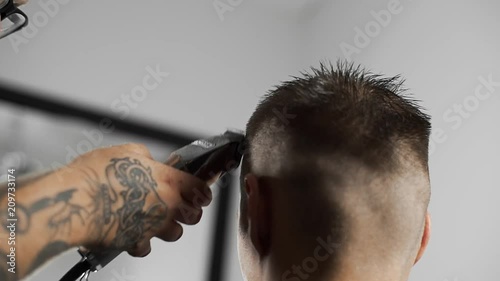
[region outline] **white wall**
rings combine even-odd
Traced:
[[[500,227],[498,220],[500,212],[500,186],[496,173],[499,169],[500,145],[500,45],[498,12],[500,8],[500,2],[490,1],[419,1],[401,0],[385,27],[378,23],[379,31],[373,24],[375,17],[370,13],[388,9],[389,0],[365,1],[325,1],[322,10],[310,21],[311,47],[305,58],[311,63],[324,58],[346,57],[340,46],[344,42],[359,49],[350,58],[375,71],[391,75],[402,73],[407,80],[406,85],[423,104],[432,116],[433,132],[433,143],[430,160],[431,170],[432,194],[430,210],[433,221],[433,233],[427,253],[415,268],[410,280],[422,280],[435,281],[454,280],[461,281],[476,280],[489,281],[498,280],[500,269],[497,265],[500,251],[499,235]],[[479,93],[486,96],[482,100],[475,98],[475,90],[481,84],[479,76],[487,79],[490,74],[497,85],[492,89],[482,88]],[[364,31],[367,26],[373,30],[368,43],[355,45],[356,27]],[[454,110],[454,105],[466,102],[464,118]]]
[[[493,81],[500,81],[500,48],[498,12],[500,3],[492,1],[419,1],[401,0],[387,25],[375,31],[366,46],[355,44],[356,27],[363,29],[375,19],[370,12],[386,9],[390,0],[338,1],[317,0],[271,1],[220,1],[237,5],[220,19],[211,1],[71,1],[58,5],[58,12],[48,16],[48,24],[39,23],[45,13],[40,4],[52,1],[32,1],[25,9],[37,31],[20,33],[25,43],[14,43],[9,39],[0,41],[0,79],[45,90],[48,95],[112,112],[112,103],[119,103],[122,95],[131,93],[147,74],[146,67],[159,67],[170,74],[134,108],[130,107],[129,116],[202,134],[218,133],[229,127],[242,128],[261,95],[273,85],[324,59],[344,58],[340,45],[344,42],[360,49],[350,58],[376,71],[391,75],[402,73],[407,79],[407,85],[429,110],[433,118],[436,145],[431,156],[433,195],[430,209],[433,219],[433,235],[427,255],[416,267],[410,280],[497,280],[500,273],[498,262],[500,226],[497,219],[500,212],[498,181],[494,176],[498,168],[500,133],[500,86],[473,109],[473,95],[481,77],[492,75]],[[111,269],[120,270],[125,267],[139,280],[165,280],[165,274],[172,274],[172,279],[200,280],[205,272],[202,264],[205,257],[210,218],[210,208],[202,224],[187,231],[185,239],[175,244],[154,243],[153,256],[137,261],[125,257],[93,280],[112,280]],[[78,142],[82,133],[65,131],[63,136],[52,130],[57,142],[52,146],[45,142],[40,144],[60,158],[64,156],[63,146]],[[454,112],[445,120],[443,113],[466,100],[471,111],[459,126],[448,118],[458,120]],[[236,256],[233,250],[228,280],[241,280]],[[25,135],[50,129],[49,124],[30,128],[31,121],[26,123]],[[73,261],[58,259],[52,270],[58,267],[67,268]],[[31,279],[38,280],[60,276],[48,274]],[[0,147],[6,143],[2,137]]]

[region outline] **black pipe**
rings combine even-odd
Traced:
[[[134,120],[130,118],[126,120],[121,119],[114,115],[101,111],[84,107],[77,105],[45,97],[44,93],[34,94],[24,90],[17,89],[12,86],[7,86],[0,83],[0,100],[42,111],[46,113],[78,118],[97,125],[103,120],[109,119],[117,130],[146,137],[177,146],[182,146],[200,138],[194,135],[184,133],[168,128],[160,128],[142,121]]]
[[[215,219],[215,227],[213,231],[212,241],[210,254],[210,258],[212,266],[210,267],[207,281],[219,281],[224,280],[224,264],[226,264],[227,248],[228,235],[229,231],[228,227],[229,223],[231,204],[231,200],[233,189],[232,182],[233,184],[233,176],[231,173],[224,175],[214,187],[219,189],[217,207],[217,215]]]

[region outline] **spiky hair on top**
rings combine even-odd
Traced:
[[[309,71],[301,72],[301,76],[292,76],[291,80],[283,82],[267,93],[261,101],[247,124],[247,136],[250,143],[258,133],[262,137],[262,130],[267,127],[266,134],[275,141],[285,137],[298,149],[307,149],[324,153],[331,151],[344,152],[360,159],[373,166],[379,166],[379,162],[391,156],[396,144],[405,143],[418,157],[427,166],[428,142],[431,127],[429,118],[417,100],[411,96],[403,85],[405,81],[400,75],[389,77],[374,73],[353,63],[338,61],[335,66],[330,63],[321,62],[319,68],[313,68]],[[285,120],[275,112],[286,112],[295,117]],[[270,124],[278,124],[282,130],[269,129]]]

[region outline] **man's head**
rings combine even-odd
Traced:
[[[336,68],[330,65],[324,65],[277,87],[262,100],[247,124],[248,151],[242,162],[239,249],[243,272],[249,281],[264,280],[340,280],[346,278],[353,280],[406,280],[413,264],[420,258],[428,241],[430,222],[427,214],[430,192],[428,169],[428,144],[430,129],[429,117],[422,112],[414,101],[402,95],[401,83],[398,77],[386,78],[372,74],[350,64],[338,63]]]

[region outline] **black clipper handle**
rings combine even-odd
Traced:
[[[190,144],[172,153],[166,162],[166,164],[196,176],[210,184],[226,173],[238,167],[241,161],[242,156],[244,152],[244,142],[245,138],[243,134],[232,131],[226,131],[224,134],[205,139],[197,140]]]

